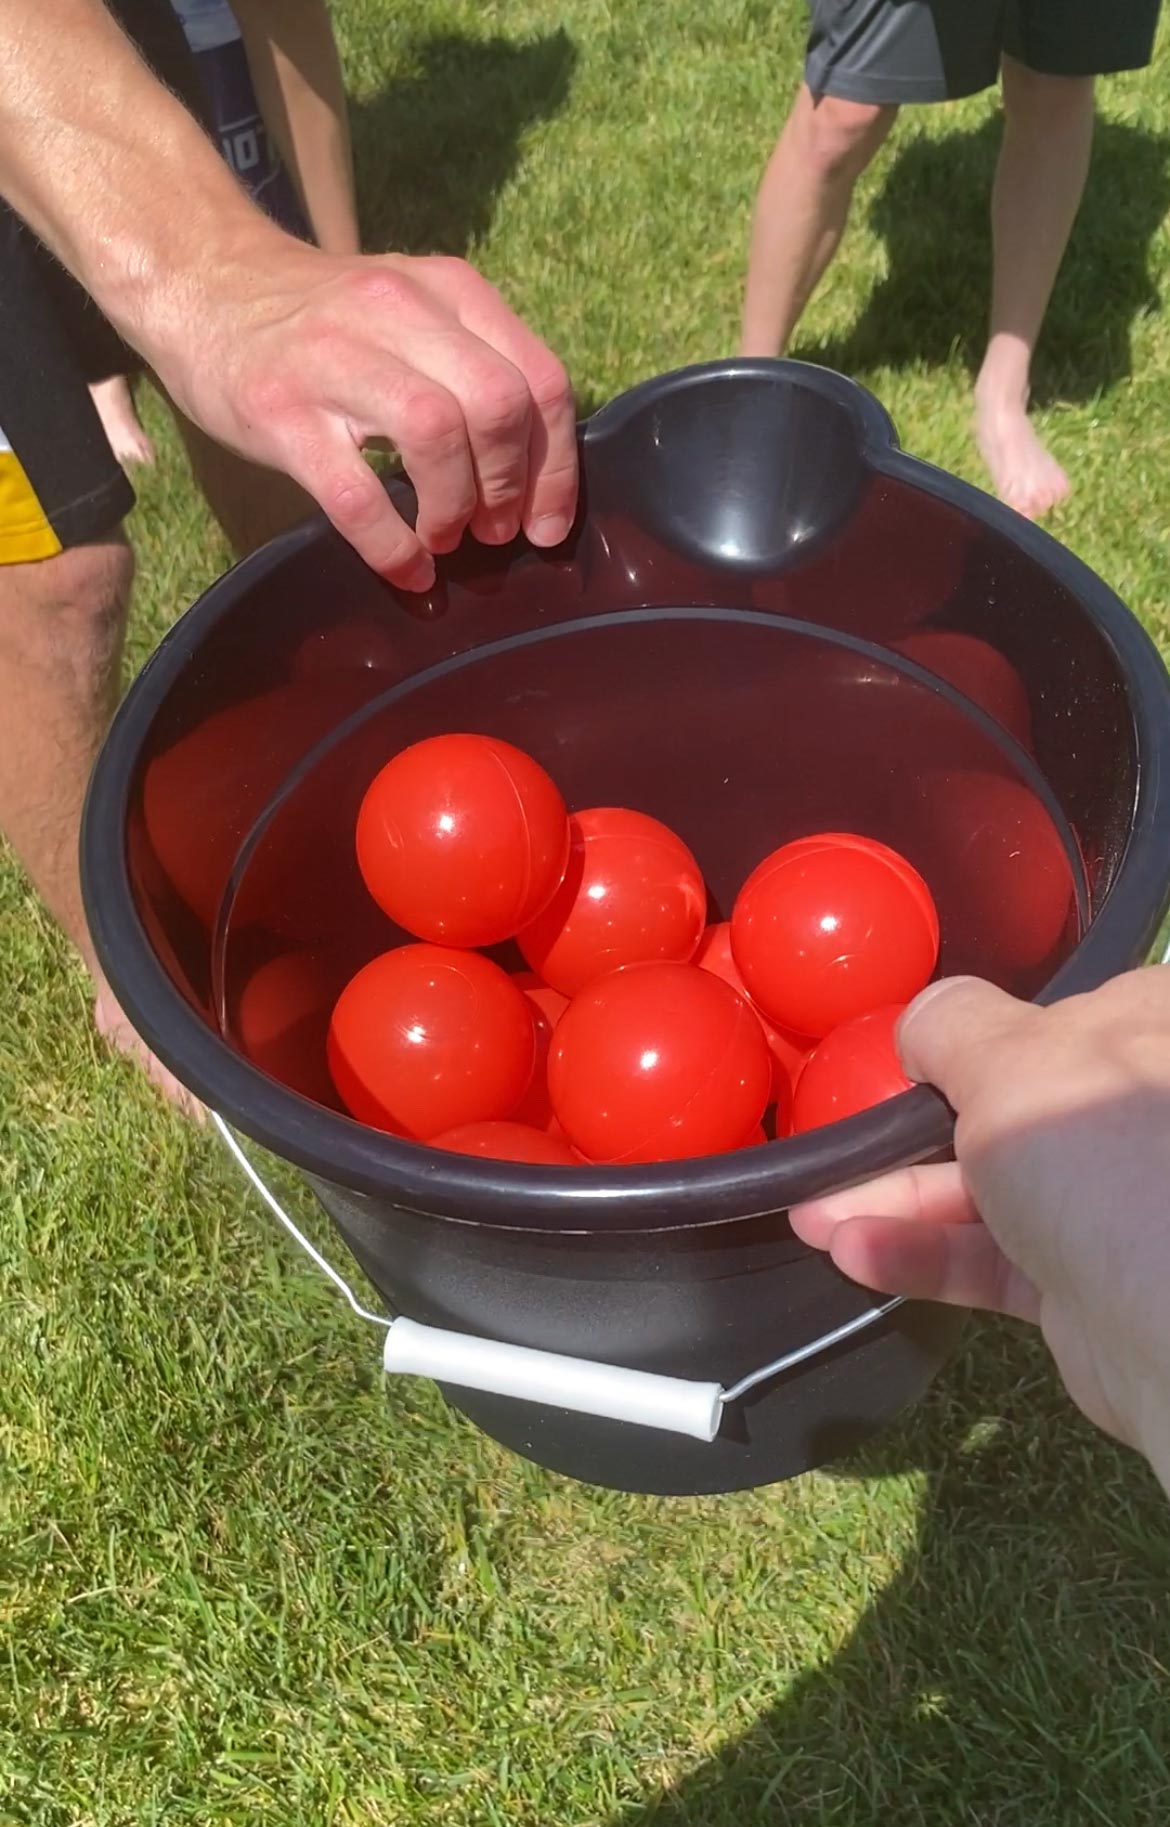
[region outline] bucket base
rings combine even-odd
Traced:
[[[596,1237],[510,1230],[446,1221],[367,1199],[312,1177],[311,1184],[349,1249],[392,1312],[428,1325],[580,1358],[730,1387],[784,1351],[823,1336],[872,1307],[875,1298],[795,1238],[782,1211],[691,1231]],[[967,1316],[955,1308],[915,1302],[898,1308],[873,1326],[779,1375],[728,1407],[714,1443],[518,1399],[441,1385],[448,1402],[504,1447],[580,1482],[641,1494],[672,1496],[717,1494],[777,1483],[845,1456],[922,1395],[957,1343]]]
[[[444,1387],[447,1402],[500,1444],[536,1464],[581,1482],[629,1493],[670,1497],[726,1494],[780,1482],[849,1456],[920,1397],[956,1346],[967,1318],[964,1312],[928,1304],[906,1307],[879,1324],[863,1349],[848,1341],[815,1365],[797,1368],[727,1409],[719,1437],[711,1443],[526,1402]],[[865,1379],[857,1375],[861,1350],[865,1358]]]

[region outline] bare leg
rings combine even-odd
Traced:
[[[0,742],[0,824],[51,911],[80,952],[95,982],[95,1022],[107,1040],[141,1062],[150,1078],[176,1102],[195,1115],[200,1109],[133,1032],[97,964],[83,912],[78,860],[80,818],[88,778],[118,696],[125,622],[133,571],[132,553],[120,533],[98,544],[71,550],[41,562],[0,567],[0,701],[4,708],[3,738]]]
[[[156,454],[151,440],[139,421],[131,388],[125,376],[117,375],[91,385],[89,390],[114,454],[120,462],[153,464]]]
[[[803,83],[762,180],[756,202],[739,352],[748,356],[774,356],[784,351],[801,314],[836,251],[845,228],[855,183],[881,146],[896,118],[897,107],[857,103],[827,96],[817,101]]]
[[[315,241],[327,252],[349,254],[361,251],[343,73],[327,0],[238,0],[233,9],[239,22],[258,105],[296,187]]]
[[[992,198],[994,270],[989,343],[975,387],[977,442],[999,496],[1030,519],[1044,515],[1069,492],[1068,478],[1035,434],[1027,415],[1031,363],[1043,320],[1084,189],[1090,161],[1094,115],[1093,79],[1038,75],[1006,56],[1003,61],[1004,133]]]

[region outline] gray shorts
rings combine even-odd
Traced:
[[[809,0],[811,23],[804,77],[813,94],[879,104],[943,101],[971,94],[995,84],[1004,53],[1041,74],[1092,77],[1146,66],[1151,59],[1161,0]]]

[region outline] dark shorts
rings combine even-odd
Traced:
[[[0,199],[0,565],[43,559],[109,535],[133,508],[135,493],[110,447],[88,390],[90,384],[119,374],[136,375],[143,366],[89,298],[10,208]],[[202,123],[257,201],[293,233],[308,234],[284,172],[274,167],[251,87],[242,44],[195,56],[169,0],[106,0],[106,4],[156,73]]]
[[[812,21],[804,76],[812,93],[877,104],[929,102],[960,98],[994,85],[998,78],[1001,56],[1005,53],[1040,74],[1093,77],[1146,66],[1151,59],[1161,0],[809,0]]]
[[[111,533],[134,505],[134,490],[112,452],[88,390],[89,383],[120,373],[133,374],[142,366],[84,292],[9,207],[0,200],[0,564],[47,558],[66,547],[84,544]],[[209,125],[194,61],[181,26],[167,0],[107,0],[111,10],[156,72],[205,124]]]

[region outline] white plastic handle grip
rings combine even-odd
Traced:
[[[386,1372],[417,1374],[459,1387],[518,1398],[609,1419],[670,1431],[710,1443],[717,1437],[722,1413],[723,1391],[718,1383],[701,1383],[597,1363],[430,1327],[400,1316],[391,1323],[386,1335],[383,1361]]]
[[[364,1308],[344,1279],[307,1238],[273,1195],[222,1117],[212,1111],[212,1120],[232,1156],[282,1226],[337,1288],[358,1316],[387,1330],[383,1359],[385,1371],[426,1376],[441,1383],[543,1403],[593,1415],[673,1432],[710,1443],[717,1437],[723,1408],[786,1371],[816,1357],[875,1324],[903,1304],[903,1297],[892,1297],[751,1372],[727,1390],[714,1382],[696,1382],[573,1358],[427,1326],[402,1316],[391,1321]]]

